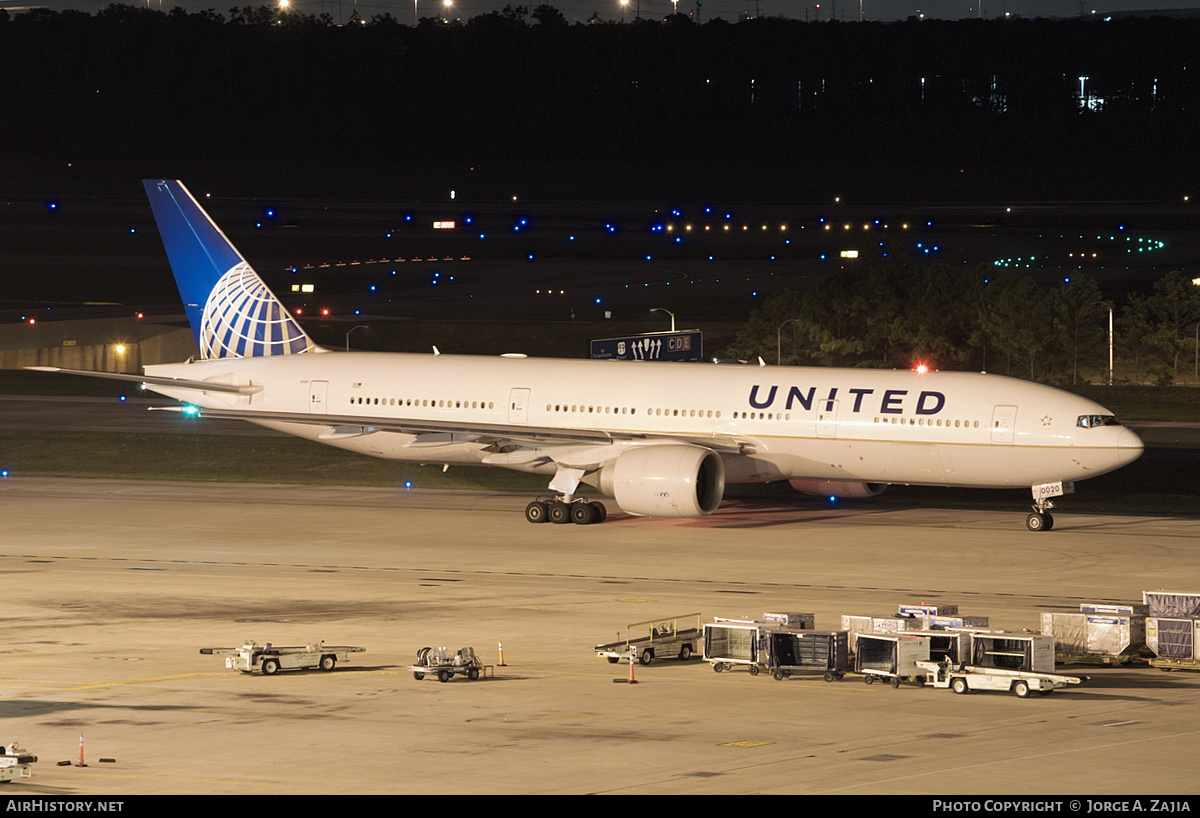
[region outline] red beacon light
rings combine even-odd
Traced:
[[[918,374],[922,375],[927,373],[929,371],[929,367],[925,363],[921,363],[914,366],[914,371]]]

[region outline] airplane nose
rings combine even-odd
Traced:
[[[1138,459],[1144,451],[1144,444],[1141,438],[1132,430],[1124,429],[1117,438],[1117,458],[1121,465],[1126,465]]]

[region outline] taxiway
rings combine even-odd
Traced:
[[[39,756],[33,779],[12,785],[14,794],[305,793],[670,793],[1176,794],[1193,792],[1200,676],[1143,668],[1066,668],[1093,678],[1079,689],[1033,699],[862,684],[713,672],[700,658],[637,667],[637,686],[591,651],[630,622],[700,611],[707,618],[781,610],[815,612],[817,628],[837,629],[842,614],[889,614],[902,602],[941,600],[1006,629],[1037,628],[1039,611],[1077,610],[1081,601],[1141,600],[1140,593],[1200,576],[1196,520],[1062,513],[1052,534],[1029,534],[1019,514],[987,511],[746,507],[732,502],[707,519],[676,521],[615,516],[602,526],[529,526],[522,496],[369,489],[9,478],[1,483],[4,640],[0,703],[5,735]],[[198,652],[200,646],[237,645],[247,638],[284,645],[319,640],[368,648],[337,671],[245,676]],[[502,642],[504,662],[492,680],[416,681],[405,669],[422,646],[474,646],[494,666]],[[75,759],[82,732],[89,767],[54,766]]]

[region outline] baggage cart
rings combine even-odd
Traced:
[[[826,683],[842,679],[848,669],[847,656],[848,634],[844,631],[798,631],[780,630],[767,633],[766,663],[775,680],[782,680],[796,673],[822,675]]]
[[[239,648],[200,648],[200,654],[225,657],[226,667],[248,673],[259,671],[264,675],[276,675],[280,670],[317,668],[326,672],[333,671],[338,663],[346,661],[350,654],[366,651],[363,647],[326,645],[322,642],[310,643],[303,646],[273,646],[270,642],[260,646],[252,640],[248,640]]]
[[[702,645],[701,614],[695,613],[646,621],[632,624],[626,627],[624,639],[619,638],[614,642],[598,645],[594,649],[597,656],[604,657],[612,664],[632,656],[643,665],[648,665],[656,658],[677,658],[686,662]]]

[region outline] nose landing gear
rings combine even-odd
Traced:
[[[1054,503],[1050,500],[1046,498],[1038,498],[1033,506],[1033,512],[1028,515],[1026,521],[1027,528],[1031,531],[1048,531],[1052,529],[1054,524],[1053,516],[1048,511],[1054,507]]]
[[[1055,507],[1051,498],[1074,492],[1074,484],[1070,482],[1057,482],[1032,486],[1033,506],[1033,512],[1027,516],[1026,521],[1027,528],[1031,531],[1048,531],[1053,528],[1054,520],[1049,511]]]

